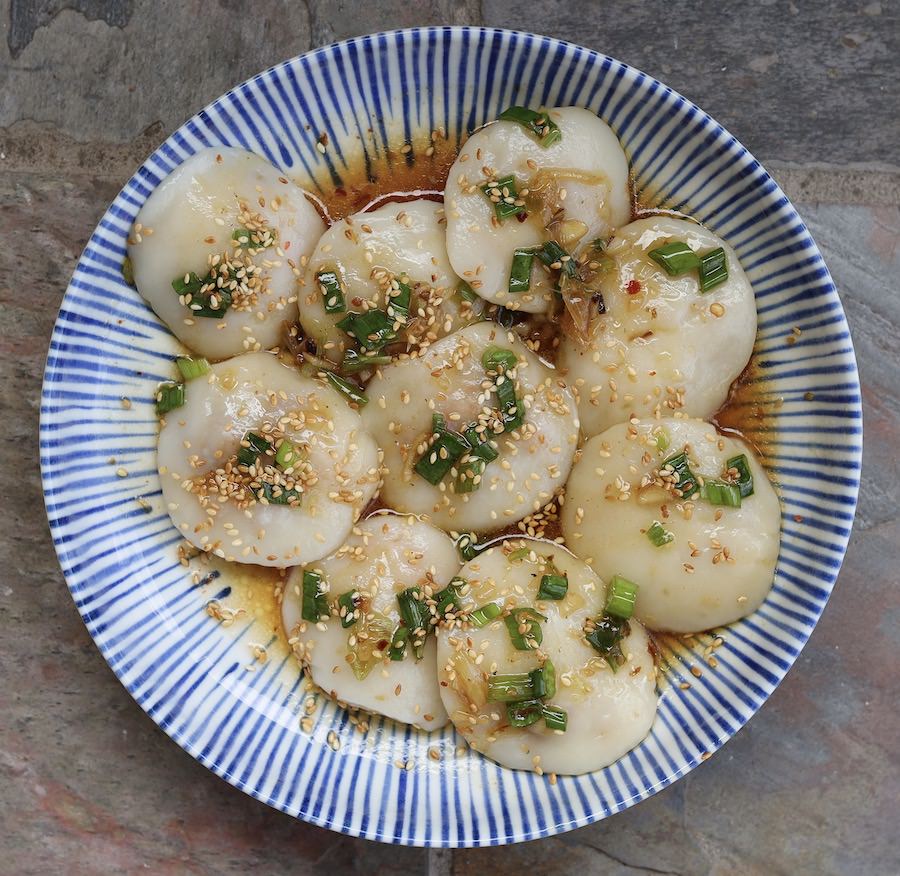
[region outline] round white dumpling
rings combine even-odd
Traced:
[[[779,546],[781,507],[767,475],[745,443],[720,434],[707,422],[679,418],[650,423],[617,425],[588,441],[572,471],[560,520],[567,545],[605,579],[618,573],[639,585],[635,616],[650,628],[681,633],[701,631],[726,624],[752,613],[764,600],[772,585]],[[686,501],[678,492],[666,460],[685,451],[691,473],[699,479],[733,480],[736,472],[728,470],[728,461],[744,454],[752,476],[754,493],[743,498],[739,508],[716,505],[698,495]],[[672,539],[657,547],[647,532],[653,527],[660,540]]]
[[[578,442],[578,423],[573,396],[551,368],[543,364],[516,335],[492,322],[481,322],[463,329],[431,345],[421,357],[398,360],[379,370],[367,386],[368,404],[362,413],[364,424],[381,444],[384,455],[383,501],[396,510],[426,515],[434,524],[448,530],[494,531],[516,522],[544,506],[566,481]],[[462,492],[457,486],[468,457],[464,456],[437,485],[433,485],[414,469],[421,458],[432,453],[433,417],[441,414],[449,430],[460,433],[475,423],[489,439],[498,457],[486,464],[477,489]],[[524,424],[511,432],[501,431],[494,381],[483,366],[482,355],[492,345],[513,352],[518,361],[515,373],[516,396],[525,407]]]
[[[212,366],[210,373],[185,384],[185,405],[166,414],[159,434],[158,461],[164,500],[170,515],[185,538],[199,548],[229,560],[280,567],[313,561],[331,553],[344,542],[362,511],[377,492],[379,481],[379,453],[374,439],[365,431],[359,416],[335,390],[284,365],[271,353],[249,353]],[[275,452],[286,439],[296,448],[295,459],[277,465],[272,452],[262,453],[253,467],[238,464],[237,455],[251,433],[266,438]]]
[[[654,216],[636,221],[617,231],[600,263],[607,265],[599,284],[607,312],[595,320],[595,335],[586,347],[573,337],[564,335],[556,362],[578,394],[582,428],[589,437],[631,417],[670,416],[675,411],[707,419],[726,401],[731,383],[747,366],[756,338],[757,315],[753,290],[732,248],[713,233],[690,221],[669,216]],[[670,242],[685,242],[696,254],[722,247],[726,254],[728,280],[701,294],[696,269],[673,278],[649,256],[649,252]]]
[[[565,774],[579,774],[607,767],[643,740],[649,731],[657,710],[656,669],[649,636],[640,624],[632,620],[620,645],[624,662],[614,672],[607,660],[585,640],[586,625],[603,615],[607,587],[588,566],[559,546],[539,540],[515,540],[489,550],[463,566],[458,575],[470,584],[461,597],[462,608],[469,611],[494,602],[507,609],[533,608],[547,619],[539,622],[542,640],[534,650],[518,650],[514,645],[504,616],[477,628],[466,624],[438,628],[438,672],[444,704],[452,722],[472,747],[507,767]],[[527,728],[509,727],[505,703],[488,701],[488,682],[491,676],[531,672],[549,659],[555,675],[556,693],[545,702],[568,713],[566,732],[553,731],[541,719]],[[562,600],[538,600],[538,592],[543,574],[565,574],[569,589]]]
[[[457,291],[459,279],[454,273],[446,254],[444,209],[442,204],[424,200],[388,204],[370,212],[358,213],[336,222],[320,239],[310,259],[300,303],[300,321],[306,335],[315,341],[320,354],[335,362],[340,362],[345,350],[355,342],[338,324],[348,313],[374,309],[387,310],[398,290],[396,281],[405,282],[411,289],[409,317],[404,324],[397,320],[397,337],[411,348],[420,348],[464,325],[461,314],[470,316],[471,308],[463,306]],[[344,301],[341,310],[331,291],[319,283],[319,275],[335,274],[341,284]]]
[[[192,350],[213,360],[276,346],[284,321],[295,321],[302,266],[326,226],[302,190],[262,158],[237,148],[218,147],[200,150],[169,174],[153,191],[137,215],[128,246],[136,288],[177,337]],[[194,273],[190,302],[173,288],[173,281],[180,281]],[[214,272],[216,285],[226,289],[232,300],[228,308],[220,290],[208,295],[211,284],[200,284]]]
[[[614,229],[630,221],[631,207],[627,158],[613,131],[593,113],[582,108],[566,107],[547,111],[561,132],[561,140],[545,147],[517,121],[495,121],[469,137],[450,171],[445,191],[447,222],[447,249],[452,267],[482,297],[495,304],[532,313],[545,312],[554,300],[554,281],[535,258],[528,292],[509,293],[510,265],[515,249],[537,246],[552,238],[563,244],[569,252],[596,238],[607,239]],[[481,189],[486,184],[513,175],[517,194],[523,194],[524,222],[515,216],[498,221],[493,204]]]
[[[397,595],[406,589],[418,587],[425,598],[439,593],[457,572],[460,564],[456,547],[446,534],[426,523],[410,517],[380,513],[361,521],[339,551],[309,567],[295,569],[288,580],[282,605],[284,627],[295,652],[317,685],[340,701],[431,731],[446,724],[448,719],[440,697],[436,671],[436,649],[434,636],[428,634],[419,660],[408,644],[403,660],[390,660],[388,647],[401,620]],[[332,612],[330,619],[316,623],[303,621],[301,607],[304,574],[311,571],[321,577]],[[339,605],[338,596],[357,593],[356,621],[346,628],[342,625],[348,609]]]

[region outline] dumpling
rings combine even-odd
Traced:
[[[583,432],[589,437],[631,417],[670,416],[676,411],[707,419],[725,402],[731,385],[748,363],[756,337],[757,315],[752,287],[732,249],[713,233],[690,221],[669,216],[655,216],[638,220],[618,230],[603,255],[597,257],[604,267],[599,283],[606,312],[596,320],[596,335],[586,347],[572,336],[563,336],[556,363],[577,393]],[[723,248],[728,275],[726,280],[705,293],[700,292],[697,269],[672,277],[648,253],[669,243],[684,243],[696,254]]]
[[[376,443],[363,426],[359,416],[335,390],[280,363],[271,353],[249,353],[212,366],[209,373],[186,383],[184,405],[166,414],[159,436],[158,462],[165,504],[178,530],[196,547],[228,560],[280,567],[315,561],[333,552],[345,541],[358,517],[376,493],[379,485],[379,453]]]
[[[461,565],[454,542],[443,532],[415,518],[379,513],[361,521],[339,551],[311,566],[295,569],[288,580],[282,605],[285,630],[296,652],[315,683],[340,701],[431,731],[444,725],[448,719],[437,684],[435,635],[425,637],[420,659],[416,657],[414,643],[408,640],[402,659],[391,659],[391,644],[401,623],[398,595],[411,588],[418,588],[423,604],[446,587]],[[304,575],[308,586],[326,590],[331,616],[317,623],[302,620]],[[347,604],[341,605],[338,598],[343,596]]]
[[[650,423],[619,424],[586,442],[572,472],[560,518],[567,545],[603,578],[617,573],[640,585],[634,615],[650,628],[681,633],[702,631],[734,621],[758,609],[772,586],[779,546],[781,512],[779,500],[767,476],[749,448],[738,439],[721,435],[707,422],[679,418]],[[723,489],[740,480],[752,486],[752,493],[740,498],[741,489]],[[739,508],[718,503],[737,500]],[[710,498],[698,492],[702,481]],[[682,473],[681,454],[687,467]]]
[[[553,238],[570,253],[595,238],[607,239],[614,229],[630,221],[631,209],[627,157],[611,128],[589,110],[567,107],[548,110],[549,119],[559,128],[560,139],[546,146],[519,122],[499,120],[484,127],[468,138],[450,171],[445,191],[447,223],[447,251],[453,268],[483,299],[508,308],[533,313],[545,312],[553,303],[555,280],[533,259],[528,291],[510,292],[510,272],[515,249],[535,247]],[[497,200],[513,200],[512,207],[521,206],[519,214],[499,218],[490,194]],[[503,180],[514,176],[513,188]],[[484,187],[490,183],[496,184],[485,194]]]
[[[326,226],[302,190],[262,158],[237,148],[218,147],[200,150],[172,172],[153,191],[137,215],[127,246],[137,289],[177,337],[197,354],[216,360],[277,345],[284,321],[296,320],[299,284],[305,261]]]
[[[593,623],[604,616],[608,589],[588,566],[557,545],[539,540],[516,539],[482,553],[463,567],[458,574],[468,585],[460,599],[462,608],[482,626],[466,623],[441,626],[438,632],[438,673],[445,708],[457,729],[472,747],[506,767],[569,774],[592,772],[615,761],[640,742],[650,730],[657,710],[656,668],[649,638],[640,623],[632,620],[622,626],[618,659],[595,649],[585,638]],[[531,672],[542,667],[550,677],[544,703],[566,713],[566,732],[559,732],[540,718],[526,727],[512,726],[505,702],[492,699],[491,688],[509,680],[501,677]],[[562,600],[538,598],[544,575],[565,576],[568,585]],[[494,603],[515,619],[511,630],[506,616],[492,618],[480,608]],[[537,615],[515,615],[521,609],[532,609]],[[513,687],[513,699],[526,693]],[[520,632],[518,646],[513,640],[513,632]]]
[[[360,346],[347,331],[337,325],[351,313],[380,309],[390,316],[398,339],[411,349],[418,349],[464,325],[460,311],[471,312],[457,290],[459,282],[446,256],[444,206],[425,199],[401,203],[391,203],[369,212],[352,215],[333,224],[319,241],[310,259],[300,303],[300,321],[306,336],[316,342],[318,354],[340,364],[346,348]],[[401,294],[400,282],[409,288],[409,301]]]
[[[491,322],[481,322],[463,329],[431,345],[421,357],[399,360],[380,369],[367,386],[369,402],[362,414],[365,427],[377,438],[384,453],[383,501],[396,510],[424,515],[445,530],[493,531],[516,522],[544,506],[566,481],[578,441],[578,422],[572,395],[555,373],[527,349],[518,336]],[[484,356],[490,352],[513,363],[509,375],[485,367]],[[499,393],[513,404],[504,410]],[[500,382],[511,384],[500,391]]]

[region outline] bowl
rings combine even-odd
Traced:
[[[840,300],[820,253],[795,209],[759,162],[705,112],[653,78],[607,56],[547,37],[483,28],[427,28],[372,35],[341,42],[285,62],[236,87],[188,120],[145,161],[111,204],[87,244],[65,294],[50,344],[41,403],[40,446],[43,486],[51,532],[72,597],[99,649],[130,694],[172,739],[216,774],[265,803],[306,821],[348,834],[387,842],[441,847],[497,845],[547,836],[590,823],[635,804],[692,770],[734,735],[764,703],[792,665],[825,607],[844,555],[855,509],[861,454],[860,390],[852,345]],[[662,639],[661,705],[651,733],[638,747],[605,770],[551,782],[548,777],[505,769],[465,748],[452,729],[428,734],[375,717],[369,722],[307,692],[290,654],[278,648],[266,582],[213,566],[196,573],[178,562],[179,536],[162,503],[156,464],[155,385],[171,376],[171,358],[182,349],[122,275],[127,234],[138,209],[166,174],[202,146],[236,145],[260,154],[316,193],[335,187],[374,163],[407,165],[406,142],[419,162],[431,131],[442,128],[451,144],[513,104],[583,106],[597,112],[617,132],[631,161],[636,192],[643,206],[687,212],[733,245],[755,290],[760,322],[754,357],[721,427],[739,427],[756,446],[783,497],[782,540],[773,590],[759,611],[728,628],[687,639]],[[252,606],[235,617],[212,609],[238,596]],[[724,639],[708,666],[717,631]]]

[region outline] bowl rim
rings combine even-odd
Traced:
[[[716,138],[725,137],[729,149],[744,165],[760,170],[771,184],[768,201],[781,201],[793,212],[811,255],[818,259],[840,316],[839,324],[847,329],[846,348],[839,360],[850,366],[845,378],[852,383],[859,400],[844,405],[853,412],[856,441],[845,449],[859,472],[862,461],[863,437],[862,401],[857,360],[843,302],[819,249],[798,211],[766,169],[739,140],[701,108],[673,88],[637,68],[604,53],[563,39],[521,30],[470,25],[433,25],[380,31],[347,38],[287,58],[238,83],[186,119],[146,156],[104,211],[102,219],[133,183],[138,182],[151,160],[168,147],[176,146],[179,135],[194,121],[233,96],[238,90],[298,61],[332,55],[351,45],[361,46],[387,38],[401,37],[426,41],[430,35],[442,34],[452,40],[471,40],[483,35],[511,36],[536,44],[542,52],[562,49],[583,56],[587,67],[607,63],[615,67],[621,77],[632,82],[656,83],[665,95],[706,117]],[[66,585],[96,647],[129,695],[165,734],[212,773],[262,803],[301,820],[345,834],[387,843],[432,848],[466,848],[521,842],[563,833],[601,820],[650,797],[696,768],[701,761],[695,758],[650,787],[639,788],[618,808],[593,812],[587,818],[515,834],[475,838],[451,834],[447,840],[431,835],[429,821],[419,835],[399,838],[385,834],[366,836],[334,820],[310,817],[305,811],[294,813],[274,799],[265,799],[258,791],[218,764],[202,758],[188,739],[164,725],[159,713],[153,713],[140,701],[111,656],[111,645],[95,636],[85,612],[78,603],[71,581],[71,565],[78,553],[69,549],[48,508],[48,494],[52,494],[57,473],[49,469],[42,448],[40,454],[42,492],[48,525]],[[836,565],[830,569],[826,595],[816,613],[813,625],[805,631],[796,651],[777,680],[746,719],[738,721],[734,732],[724,732],[711,752],[718,750],[748,724],[791,670],[821,618],[844,561],[858,503],[859,478],[842,485],[841,493],[849,519],[845,534],[833,536],[840,555]],[[55,346],[61,343],[60,318],[73,284],[70,279],[58,310],[43,371],[39,423],[39,446],[52,431],[56,417],[45,404],[53,398],[54,383],[60,380],[60,366],[53,362]],[[93,240],[93,231],[76,263],[76,271]],[[458,83],[452,80],[448,86],[451,93]]]

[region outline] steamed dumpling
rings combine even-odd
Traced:
[[[333,224],[319,241],[311,257],[300,302],[300,321],[306,335],[315,341],[320,355],[338,363],[353,340],[338,324],[348,313],[376,309],[387,310],[397,292],[396,281],[402,281],[411,288],[409,319],[402,323],[397,320],[398,338],[413,348],[419,348],[461,327],[462,301],[457,292],[458,279],[446,256],[444,206],[424,199],[410,202],[388,204],[370,212],[354,214]],[[334,274],[340,281],[344,298],[343,307],[330,302],[330,293],[324,290],[318,279],[321,274]]]
[[[271,353],[249,353],[213,366],[209,374],[187,382],[184,406],[166,414],[159,436],[158,461],[164,500],[170,515],[184,537],[199,548],[229,560],[281,567],[314,561],[335,551],[349,535],[352,527],[379,487],[379,456],[377,446],[362,424],[359,416],[335,390],[284,365]],[[251,433],[267,439],[274,453],[285,439],[294,445],[300,457],[286,465],[277,464],[271,452],[262,454],[252,468],[239,464],[236,456]]]
[[[218,147],[200,150],[173,171],[153,191],[135,219],[128,247],[136,288],[177,337],[194,351],[213,360],[276,346],[282,333],[282,322],[295,320],[302,266],[326,226],[302,190],[262,158],[237,148]],[[192,284],[191,302],[173,288],[173,283],[193,273],[198,281]],[[209,298],[199,280],[207,279],[214,270],[218,286]],[[221,291],[231,296],[230,307]]]
[[[707,419],[725,402],[731,384],[747,365],[756,337],[757,317],[753,290],[732,248],[713,233],[690,221],[669,216],[655,216],[635,221],[617,231],[600,262],[608,266],[599,281],[606,312],[597,319],[597,334],[586,348],[572,336],[563,336],[556,362],[577,393],[582,428],[589,437],[631,417],[670,416],[676,411]],[[701,294],[696,269],[673,278],[649,256],[648,252],[670,242],[683,242],[700,254],[722,246],[727,256],[728,280]]]
[[[457,729],[472,747],[506,767],[574,775],[600,769],[616,760],[644,739],[653,722],[657,709],[656,669],[647,632],[633,620],[621,644],[624,663],[615,670],[585,639],[585,626],[603,614],[607,587],[588,566],[562,548],[545,541],[517,539],[487,551],[465,565],[458,574],[469,586],[460,600],[467,612],[493,602],[506,609],[533,608],[547,619],[539,622],[543,639],[533,651],[515,648],[503,616],[481,626],[441,626],[438,633],[438,672],[444,704]],[[488,701],[488,681],[491,676],[528,672],[539,667],[548,657],[555,672],[556,692],[547,702],[567,712],[567,731],[560,733],[548,728],[542,719],[526,728],[509,727],[504,703]],[[567,575],[569,587],[563,600],[538,600],[541,577],[551,571]]]
[[[362,414],[365,427],[377,438],[383,450],[385,471],[382,498],[393,509],[427,516],[434,524],[448,530],[492,531],[516,522],[545,505],[566,481],[578,441],[578,423],[573,398],[563,383],[516,336],[490,321],[472,325],[431,345],[421,357],[396,361],[380,369],[367,387],[369,402]],[[466,455],[434,486],[414,469],[421,457],[431,454],[435,414],[443,417],[449,430],[459,432],[476,423],[498,456],[484,467],[477,489],[462,491],[459,486]],[[514,431],[502,432],[493,378],[486,372],[481,356],[493,345],[513,352],[518,362],[515,372],[516,397],[524,404],[524,424]]]
[[[696,632],[729,623],[753,612],[763,602],[772,585],[779,546],[781,510],[779,500],[767,476],[749,448],[739,440],[719,434],[712,425],[697,420],[669,419],[656,423],[618,424],[587,442],[569,480],[561,521],[566,544],[604,579],[617,573],[640,585],[634,615],[650,628],[678,632]],[[728,461],[744,453],[753,479],[753,494],[743,498],[738,508],[712,504],[698,495],[687,501],[677,493],[664,462],[685,451],[691,472],[697,477],[724,479]],[[655,521],[672,539],[657,547],[647,533]]]
[[[434,635],[426,637],[421,658],[417,659],[409,644],[402,660],[391,660],[388,647],[401,620],[397,595],[408,588],[418,587],[424,598],[439,593],[456,573],[460,564],[455,544],[446,534],[422,521],[393,514],[377,514],[359,523],[343,546],[335,553],[311,566],[295,569],[287,583],[283,604],[284,629],[315,683],[341,701],[430,731],[448,723],[438,688]],[[327,597],[335,612],[327,620],[314,623],[304,621],[300,610],[304,573],[312,570],[319,574],[328,590]],[[345,628],[339,615],[338,596],[352,593],[360,594],[355,623]]]
[[[495,121],[469,137],[450,171],[445,191],[447,222],[447,249],[453,269],[489,302],[531,313],[545,312],[554,300],[554,281],[535,259],[528,292],[509,293],[510,270],[514,249],[537,246],[553,237],[570,252],[596,238],[606,239],[614,229],[628,222],[631,212],[627,158],[613,131],[591,111],[567,106],[547,111],[562,133],[559,141],[545,147],[517,121]],[[494,206],[481,189],[485,184],[501,180],[513,174],[518,195],[529,191],[521,200],[528,217],[523,221],[514,216],[498,222]]]

